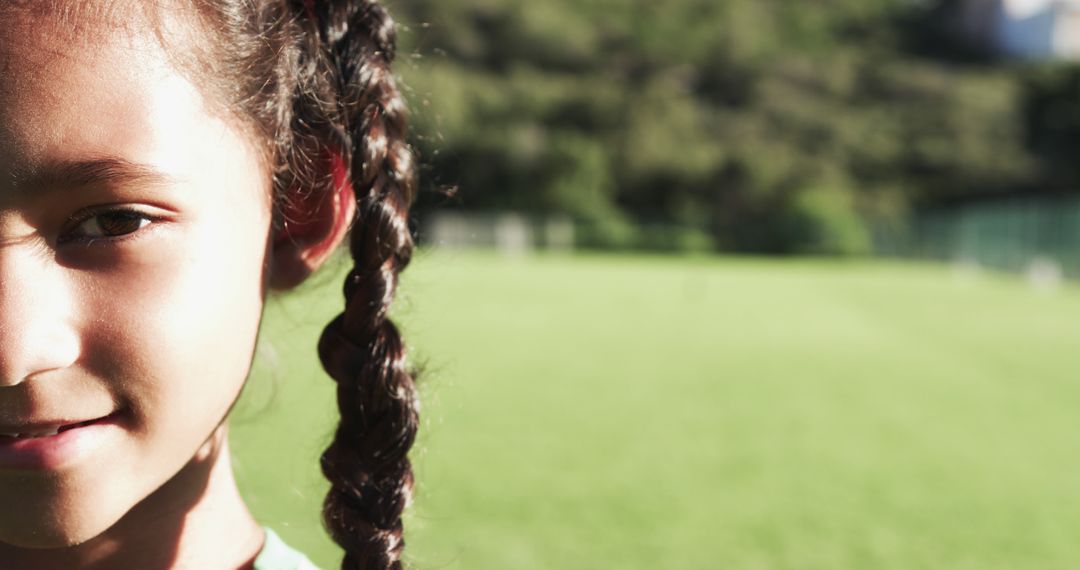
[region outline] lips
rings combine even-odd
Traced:
[[[0,469],[55,470],[93,455],[97,449],[111,441],[120,433],[119,411],[102,417],[86,420],[55,420],[30,422],[0,426]]]
[[[15,428],[0,427],[0,438],[5,437],[15,439],[37,438],[54,436],[64,431],[86,426],[96,422],[107,418],[109,416],[105,416],[97,418],[81,421],[56,421],[38,422],[23,424],[19,427]]]

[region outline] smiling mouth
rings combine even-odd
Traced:
[[[55,436],[66,431],[91,425],[108,420],[116,416],[118,412],[115,412],[106,416],[79,422],[64,424],[44,425],[33,427],[28,426],[22,429],[18,432],[10,431],[0,431],[0,438],[15,439],[30,439],[43,438]]]

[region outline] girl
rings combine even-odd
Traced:
[[[386,315],[401,271],[409,261],[412,243],[406,222],[414,186],[410,151],[405,142],[404,107],[390,71],[395,30],[385,11],[371,0],[161,0],[149,3],[96,0],[0,0],[0,568],[298,568],[307,563],[253,521],[232,480],[225,420],[248,374],[266,292],[292,288],[320,266],[347,235],[354,264],[345,284],[345,310],[327,326],[317,348],[325,368],[337,383],[341,420],[333,441],[322,457],[322,470],[333,486],[323,506],[327,530],[345,551],[342,568],[399,568],[403,548],[401,516],[413,486],[408,453],[417,428],[416,400],[400,337]]]

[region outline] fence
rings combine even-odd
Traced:
[[[512,212],[488,213],[441,212],[430,216],[424,220],[420,234],[425,243],[442,248],[493,248],[507,255],[518,255],[535,249],[562,250],[572,249],[575,241],[575,227],[569,219],[562,217],[548,217],[528,216]]]
[[[877,249],[880,254],[930,259],[1028,274],[1038,280],[1067,278],[1080,279],[1080,195],[1064,196],[1011,197],[959,204],[915,213],[903,231],[877,231]],[[508,254],[520,254],[536,249],[570,250],[574,248],[580,232],[568,218],[531,216],[514,213],[474,213],[440,212],[425,219],[420,234],[425,243],[442,248],[491,247]],[[695,246],[699,249],[707,249],[706,245]],[[687,248],[669,247],[680,251]]]
[[[1034,273],[1058,273],[1064,277],[1080,278],[1080,196],[1044,196],[1040,197],[1013,197],[959,205],[921,212],[913,216],[905,246],[900,247],[898,253],[917,257],[974,264],[1008,271]]]

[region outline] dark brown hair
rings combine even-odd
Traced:
[[[414,244],[406,222],[415,187],[412,153],[406,141],[405,105],[390,69],[395,49],[395,25],[383,7],[371,0],[192,0],[209,36],[201,74],[254,130],[272,169],[278,226],[304,221],[288,219],[284,212],[303,211],[288,203],[312,202],[308,193],[336,192],[333,164],[344,164],[358,204],[348,243],[354,265],[344,284],[345,310],[325,327],[317,349],[326,372],[336,381],[340,422],[331,445],[322,455],[322,470],[332,486],[324,502],[323,519],[331,537],[345,550],[342,569],[400,569],[402,550],[402,512],[411,498],[413,476],[408,454],[418,428],[417,403],[413,378],[406,366],[403,341],[387,314],[398,284],[398,275],[409,262]]]

